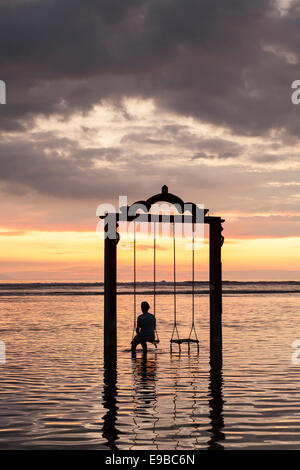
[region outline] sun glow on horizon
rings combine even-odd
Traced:
[[[103,281],[104,240],[93,231],[78,232],[72,231],[1,231],[1,255],[3,272],[1,280],[83,280]],[[299,280],[300,250],[300,238],[295,237],[279,238],[227,238],[225,233],[225,241],[222,251],[222,258],[224,274],[223,278],[231,280],[238,279],[239,275],[244,279],[253,280],[278,280],[282,271],[282,279]],[[137,237],[137,266],[140,281],[153,280],[153,237],[147,237]],[[172,278],[173,259],[172,248],[172,240],[158,238],[156,246],[157,250],[157,260],[158,280],[167,280]],[[128,281],[132,279],[133,261],[133,241],[121,239],[118,248],[118,281]],[[191,246],[188,239],[177,239],[176,244],[176,263],[178,280],[189,280],[191,275]],[[204,244],[195,251],[196,272],[196,279],[206,280],[208,276],[208,265],[209,259],[207,237]]]

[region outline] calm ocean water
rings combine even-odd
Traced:
[[[133,325],[133,305],[132,286],[128,283],[119,287],[123,294],[118,297],[119,346],[116,376],[104,381],[103,360],[103,297],[101,284],[17,284],[7,283],[0,286],[0,340],[6,343],[6,364],[0,364],[0,449],[82,448],[91,449],[206,449],[210,448],[239,449],[300,449],[300,366],[292,363],[293,341],[300,340],[300,283],[224,283],[224,365],[222,374],[216,377],[209,374],[209,344],[207,283],[197,284],[196,308],[197,330],[200,341],[200,355],[194,349],[189,356],[184,348],[181,355],[169,353],[169,342],[172,326],[172,298],[170,285],[160,285],[162,292],[157,298],[158,330],[161,342],[157,351],[151,346],[146,361],[139,352],[136,360],[131,359],[129,349]],[[178,288],[178,312],[180,331],[184,336],[189,328],[191,309],[190,285],[183,283]],[[152,284],[140,284],[138,301],[145,299],[152,303]]]

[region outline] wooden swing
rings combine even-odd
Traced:
[[[134,319],[132,339],[134,337],[137,325],[137,313],[136,290],[136,254],[137,250],[136,241],[136,224],[134,220],[134,233],[133,264],[133,273],[134,281],[133,279],[134,293]],[[153,309],[153,314],[156,319],[156,225],[154,221],[154,226],[153,249],[153,302],[154,300]],[[155,329],[155,340],[151,342],[157,349],[157,345],[160,341],[158,335],[156,327]],[[149,342],[151,341],[146,341]]]
[[[174,293],[173,328],[172,335],[170,341],[170,349],[172,353],[172,343],[178,344],[180,352],[181,350],[181,344],[186,343],[188,344],[188,351],[190,351],[190,344],[197,343],[197,353],[199,353],[199,342],[196,331],[195,326],[195,244],[194,227],[194,223],[193,226],[192,249],[192,322],[190,332],[188,338],[180,338],[177,325],[177,321],[176,286],[176,245],[175,228],[175,224],[173,224],[173,279]],[[174,338],[175,335],[178,338]]]
[[[190,332],[188,338],[180,338],[177,325],[176,282],[176,248],[175,225],[173,223],[173,296],[174,300],[173,319],[173,328],[170,343],[170,348],[172,353],[172,343],[178,344],[180,352],[181,350],[181,344],[186,343],[188,344],[188,350],[190,350],[190,344],[194,343],[197,344],[197,351],[199,354],[199,342],[195,327],[195,249],[194,226],[193,227],[192,250],[192,322]],[[137,251],[136,236],[136,224],[134,220],[133,262],[133,276],[134,298],[134,318],[132,339],[134,336],[136,331],[137,321],[137,312],[136,289],[137,280],[136,273],[136,255]],[[154,222],[153,253],[153,308],[154,316],[156,319],[156,223]],[[157,329],[155,327],[155,339],[152,343],[157,347],[157,345],[160,341],[158,335]]]

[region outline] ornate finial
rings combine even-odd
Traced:
[[[165,184],[162,188],[162,192],[163,194],[167,194],[168,192],[168,188]]]

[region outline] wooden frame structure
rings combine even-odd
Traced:
[[[199,222],[198,214],[199,208],[195,203],[185,203],[177,196],[168,192],[167,186],[162,186],[162,192],[151,197],[145,201],[139,201],[128,207],[121,208],[118,214],[106,214],[99,218],[104,219],[106,232],[108,228],[108,224],[112,216],[116,222],[116,231],[111,238],[106,233],[104,253],[104,360],[105,368],[116,362],[117,356],[117,245],[120,237],[117,232],[118,222],[124,220],[131,222],[138,218],[140,222],[166,222],[166,215],[162,214],[155,215],[150,213],[151,206],[159,202],[167,202],[181,208],[181,214],[167,215],[169,223],[190,223],[194,224]],[[202,209],[202,215],[204,223],[209,225],[209,276],[210,298],[210,363],[212,368],[222,368],[222,273],[221,250],[224,240],[222,223],[226,221],[220,217],[211,216],[207,215],[209,209],[204,209],[204,215]],[[182,217],[187,204],[191,209],[191,215]],[[140,208],[148,211],[141,214],[135,211]],[[134,215],[131,210],[134,206]]]

